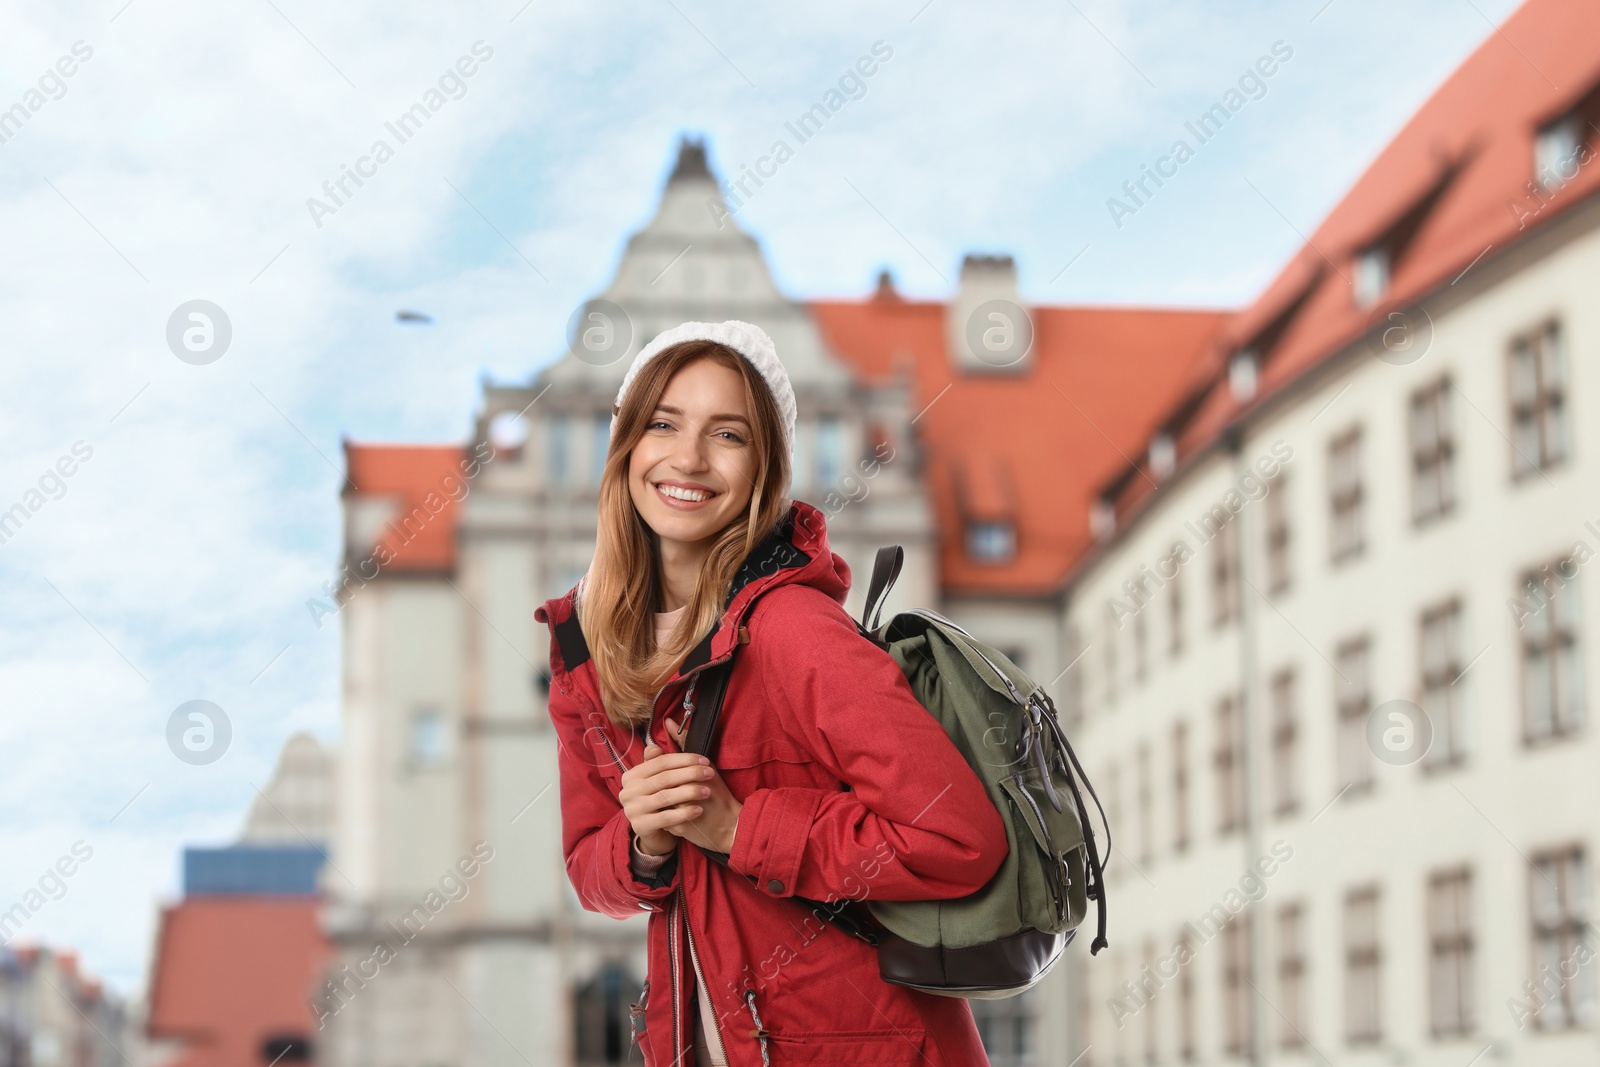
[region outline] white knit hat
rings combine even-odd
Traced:
[[[758,326],[737,320],[730,320],[719,323],[686,322],[660,333],[638,353],[625,374],[615,400],[619,410],[629,387],[643,366],[668,347],[690,340],[710,340],[726,346],[738,352],[756,369],[768,386],[782,419],[784,436],[792,464],[795,449],[796,401],[792,386],[769,335]],[[613,417],[610,434],[615,437],[617,420]]]

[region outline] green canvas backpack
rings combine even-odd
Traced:
[[[1106,947],[1106,904],[1101,861],[1083,794],[1100,803],[1060,725],[1050,695],[1004,655],[982,643],[957,624],[927,609],[902,612],[879,625],[880,606],[903,565],[904,551],[897,545],[879,549],[858,631],[887,651],[904,673],[918,699],[938,721],[983,783],[1005,824],[1009,848],[1000,869],[980,891],[962,898],[916,901],[821,902],[792,897],[818,917],[877,948],[882,979],[930,993],[976,999],[1006,998],[1032,987],[1052,968],[1086,916],[1088,900],[1096,901],[1098,926],[1090,954]],[[709,755],[732,662],[704,677],[685,750]],[[1110,829],[1100,808],[1108,855]],[[706,852],[714,861],[726,864],[726,854]]]

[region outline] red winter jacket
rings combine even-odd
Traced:
[[[564,851],[568,874],[584,908],[622,918],[648,910],[648,979],[633,1023],[647,1067],[693,1064],[695,982],[687,938],[699,959],[729,1067],[814,1063],[891,1064],[956,1067],[988,1064],[966,1001],[915,992],[880,979],[874,949],[810,915],[790,894],[818,900],[951,898],[973,893],[992,877],[1007,854],[1005,827],[978,779],[886,653],[861,636],[842,605],[850,583],[850,568],[828,548],[822,512],[796,500],[779,529],[755,549],[736,575],[722,619],[657,696],[649,734],[665,752],[679,750],[662,724],[668,712],[676,722],[696,670],[737,653],[711,758],[742,807],[728,868],[714,863],[686,839],[649,882],[636,879],[630,867],[631,829],[618,799],[622,772],[641,758],[643,735],[607,720],[570,591],[535,612],[552,629],[550,713],[558,733]]]

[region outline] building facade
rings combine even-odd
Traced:
[[[1111,952],[1073,958],[1073,1053],[1081,1065],[1258,1063],[1576,1065],[1600,1062],[1595,1013],[1593,870],[1600,841],[1600,746],[1590,725],[1600,588],[1585,564],[1600,552],[1600,455],[1586,428],[1600,401],[1600,197],[1593,163],[1600,84],[1600,18],[1584,5],[1533,0],[1473,54],[1391,143],[1260,299],[1232,322],[1197,385],[1103,487],[1096,512],[1101,538],[1069,583],[1066,628],[1080,638],[1075,733],[1113,828]]]

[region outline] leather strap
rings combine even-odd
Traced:
[[[695,684],[699,694],[684,746],[685,751],[710,756],[714,747],[723,703],[734,662],[732,657],[727,662],[703,670]],[[877,943],[877,926],[847,899],[828,904],[793,894],[792,899],[804,907],[815,917],[833,925],[845,933],[875,947]],[[728,853],[702,847],[701,851],[712,861],[724,867],[730,866]]]
[[[868,587],[862,617],[862,626],[869,631],[875,631],[878,627],[882,601],[891,589],[903,566],[904,552],[900,545],[888,545],[880,548],[876,553],[872,575]]]

